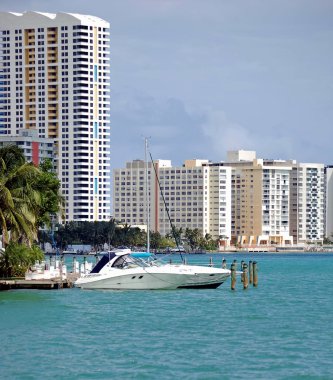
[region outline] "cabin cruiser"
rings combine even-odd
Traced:
[[[196,266],[181,264],[167,264],[155,259],[152,255],[146,253],[146,258],[141,258],[142,254],[138,255],[132,254],[130,249],[123,249],[111,251],[104,255],[91,271],[90,273],[81,277],[75,282],[75,286],[85,289],[145,290],[160,289],[195,288],[216,288],[224,282],[231,274],[230,270],[210,267]]]

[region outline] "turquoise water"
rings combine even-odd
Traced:
[[[27,290],[0,292],[1,365],[0,379],[43,379],[47,378],[70,379],[212,379],[333,379],[333,254],[261,254],[248,256],[238,255],[225,255],[229,265],[235,257],[239,261],[257,260],[259,268],[259,286],[244,291],[239,278],[236,291],[230,291],[230,281],[215,290],[133,291],[84,291],[77,289],[53,290],[49,291]],[[189,257],[190,263],[208,263],[209,255],[198,255]],[[214,262],[220,265],[223,256],[214,254]]]

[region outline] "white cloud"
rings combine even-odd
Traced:
[[[209,138],[213,149],[214,157],[221,153],[224,155],[227,150],[248,149],[252,149],[254,145],[253,137],[246,128],[236,123],[229,120],[228,119],[224,111],[218,110],[210,110],[206,115],[206,121],[202,125],[203,134]]]

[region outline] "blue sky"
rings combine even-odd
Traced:
[[[150,149],[154,158],[171,159],[174,165],[181,165],[185,159],[202,158],[218,161],[226,159],[226,150],[241,149],[256,150],[258,158],[295,159],[302,162],[321,162],[333,165],[332,145],[333,132],[333,2],[329,0],[112,0],[56,0],[0,0],[0,10],[21,12],[27,10],[50,12],[69,12],[96,15],[111,23],[111,83],[112,167],[123,167],[126,161],[144,157],[144,136],[150,137]]]

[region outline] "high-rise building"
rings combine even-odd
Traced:
[[[333,165],[330,165],[325,167],[325,182],[326,186],[325,197],[326,201],[325,208],[325,235],[331,242],[333,239]]]
[[[233,166],[232,192],[232,222],[232,235],[242,244],[274,244],[278,245],[322,242],[325,234],[325,181],[324,164],[298,163],[294,160],[255,159],[255,152],[238,151],[240,152],[229,152],[227,163],[221,164]]]
[[[39,138],[52,138],[56,149],[55,164],[58,175],[61,181],[62,192],[66,200],[66,220],[84,221],[107,220],[111,215],[110,202],[110,91],[109,23],[96,17],[83,15],[62,13],[54,14],[35,12],[18,13],[0,12],[0,135],[18,135],[23,128],[37,130]]]
[[[289,162],[277,160],[269,160],[257,159],[255,152],[245,151],[232,151],[228,153],[227,161],[209,165],[218,165],[221,167],[229,167],[232,169],[231,186],[231,234],[232,242],[235,243],[248,246],[253,245],[277,245],[292,244],[293,240],[289,232],[289,176],[291,169]]]
[[[325,185],[325,169],[324,164],[312,163],[298,163],[293,166],[291,174],[290,189],[291,198],[290,221],[291,234],[294,236],[294,241],[298,243],[322,243],[325,236],[325,213],[326,203],[325,196],[326,192]]]
[[[232,167],[222,166],[217,163],[203,163],[203,176],[204,180],[203,185],[203,233],[212,235],[213,237],[222,239],[224,243],[229,244],[232,236],[232,215],[231,211],[232,201]]]

